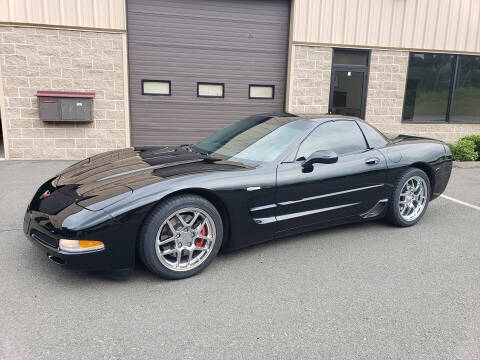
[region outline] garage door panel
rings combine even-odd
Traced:
[[[160,108],[170,111],[170,115],[163,117],[172,120],[165,123],[165,126],[174,122],[178,125],[182,123],[195,123],[198,127],[209,126],[208,125],[197,120],[204,119],[210,119],[211,122],[215,122],[219,124],[225,125],[229,124],[228,117],[237,116],[242,116],[250,109],[254,108],[257,111],[254,113],[261,113],[273,111],[277,111],[274,106],[266,104],[245,104],[233,106],[224,106],[224,104],[200,103],[196,104],[194,109],[188,106],[190,103],[183,106],[178,106],[178,103],[164,103]],[[146,103],[138,103],[136,104],[132,104],[132,108],[136,108],[143,111],[147,115],[151,115],[152,116],[158,113],[158,107],[154,106],[148,106],[148,109],[145,109]],[[144,117],[143,119],[138,119],[137,124],[154,124],[163,119],[151,118]],[[222,112],[222,117],[212,116],[212,107],[218,107]],[[185,119],[180,123],[176,120],[178,116],[189,116]]]
[[[179,58],[177,62],[170,59],[165,59],[159,56],[157,61],[162,61],[162,68],[156,68],[149,70],[151,67],[155,67],[156,61],[148,61],[138,64],[139,75],[152,74],[158,75],[167,74],[183,77],[196,76],[200,77],[205,76],[212,76],[221,77],[230,76],[233,78],[244,78],[247,76],[253,79],[263,78],[270,79],[278,79],[278,74],[283,68],[284,63],[270,63],[266,60],[255,58],[246,58],[242,60],[234,60],[230,63],[222,63],[216,62],[214,58],[205,57],[201,59],[201,63],[192,59]],[[187,74],[185,70],[189,70]],[[252,75],[253,69],[255,71]]]
[[[164,17],[161,25],[153,25],[153,27],[162,28],[166,35],[177,36],[178,39],[184,39],[187,43],[189,38],[185,36],[188,29],[196,30],[191,36],[198,37],[214,37],[225,31],[227,36],[232,36],[239,32],[253,28],[257,34],[258,39],[271,38],[279,38],[277,30],[288,27],[287,24],[271,23],[263,24],[255,22],[245,21],[245,22],[217,19],[213,23],[212,20],[194,19],[187,17]],[[153,37],[149,27],[144,24],[149,21],[159,20],[158,16],[150,15],[144,15],[140,18],[130,22],[133,26],[137,26],[139,33],[146,36],[146,42],[149,38]],[[223,37],[217,40],[221,44],[223,43],[228,44],[228,39]],[[178,28],[178,32],[175,31]]]
[[[157,46],[166,47],[170,46],[175,47],[183,46],[192,47],[196,46],[206,49],[220,49],[245,51],[276,52],[284,55],[285,48],[278,48],[278,42],[283,40],[283,36],[288,30],[288,26],[284,25],[280,26],[276,25],[270,26],[265,29],[261,29],[257,26],[254,30],[250,26],[240,25],[235,29],[231,23],[217,24],[213,29],[211,24],[205,24],[205,26],[200,28],[183,22],[168,24],[168,22],[162,21],[162,26],[139,27],[138,35],[142,39],[137,41],[137,45]],[[160,22],[160,19],[142,19],[142,23],[155,20]],[[161,35],[161,37],[152,34],[152,31]],[[192,34],[185,34],[190,31]]]
[[[277,0],[269,0],[265,1],[259,0],[247,0],[241,1],[231,0],[227,7],[224,0],[195,1],[195,0],[183,2],[175,0],[161,0],[162,5],[158,7],[158,2],[150,0],[136,0],[132,2],[129,0],[128,9],[129,13],[139,13],[171,16],[176,15],[217,19],[242,20],[246,20],[262,22],[278,22],[284,20],[288,21],[289,14],[284,7],[289,6],[286,2],[272,6],[271,2]]]
[[[261,76],[269,78],[278,78],[278,72],[284,69],[284,62],[270,61],[261,58],[249,56],[243,57],[239,56],[235,59],[229,62],[220,62],[215,57],[207,56],[203,57],[199,61],[200,54],[192,53],[192,58],[180,58],[176,61],[159,55],[156,60],[150,60],[142,62],[134,62],[130,65],[138,65],[138,70],[144,74],[149,73],[161,74],[164,73],[171,74],[175,72],[186,77],[185,69],[189,70],[188,74],[194,75],[195,72],[201,76],[206,75],[219,76],[223,76],[227,75],[235,77],[241,77],[248,76],[255,79]],[[157,69],[156,65],[158,62],[162,62],[162,67]],[[212,69],[213,65],[216,68]]]
[[[241,64],[242,60],[249,59],[253,61],[276,64],[279,66],[284,63],[284,52],[280,51],[275,52],[262,49],[261,51],[243,50],[235,50],[228,48],[217,48],[211,49],[198,46],[165,46],[160,43],[158,50],[152,49],[152,45],[138,45],[133,64],[140,66],[150,66],[160,59],[173,62],[176,58],[194,65],[201,63],[199,60],[212,60],[218,63],[228,65],[231,67],[236,67],[235,63]],[[194,58],[196,56],[201,58]]]
[[[228,1],[196,0],[128,0],[128,18],[129,60],[132,144],[137,145],[168,145],[195,141],[215,130],[254,113],[281,112],[284,108],[289,18],[289,0],[232,0]],[[144,79],[171,80],[171,96],[154,96],[142,95],[141,83]],[[224,83],[224,98],[213,99],[197,97],[197,82],[211,82]],[[275,100],[248,99],[249,84],[275,85]]]

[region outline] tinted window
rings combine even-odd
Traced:
[[[367,124],[359,121],[358,123],[364,134],[371,149],[372,148],[378,148],[386,145],[388,142],[384,136],[385,135],[381,134],[378,130]]]
[[[311,124],[308,120],[303,120],[292,121],[287,118],[275,117],[265,118],[251,118],[237,122],[215,133],[200,141],[192,147],[197,150],[215,157],[239,159],[263,162],[273,161],[285,151],[287,147],[299,138]]]
[[[459,56],[457,75],[453,97],[452,107],[450,117],[450,121],[461,122],[476,122],[480,121],[480,56]]]
[[[354,121],[332,121],[321,125],[314,130],[303,142],[300,146],[297,155],[297,159],[306,158],[316,151],[321,150],[331,150],[335,152],[339,155],[367,150],[365,140],[359,128]]]
[[[334,49],[334,57],[333,61],[334,65],[357,65],[368,66],[368,52],[364,51],[354,51]]]
[[[450,86],[454,60],[454,56],[445,54],[411,53],[409,63],[407,82],[403,115],[404,120],[424,122],[433,121],[445,121],[446,117]]]

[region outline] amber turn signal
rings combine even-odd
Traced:
[[[104,243],[100,241],[90,240],[78,240],[64,239],[60,239],[59,246],[60,250],[67,252],[83,252],[95,250],[101,250],[105,248]]]

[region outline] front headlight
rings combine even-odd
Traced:
[[[88,240],[78,240],[64,239],[60,239],[59,243],[59,247],[61,251],[76,253],[87,252],[95,250],[102,250],[105,248],[104,243],[100,241]]]

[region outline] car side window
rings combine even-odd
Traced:
[[[367,140],[368,144],[370,148],[379,148],[385,146],[388,142],[383,134],[381,134],[378,130],[371,126],[363,122],[359,121],[357,122],[365,136]]]
[[[321,150],[330,150],[335,152],[339,156],[351,153],[363,151],[367,150],[367,145],[364,137],[360,129],[354,121],[346,120],[342,120],[338,121],[330,121],[319,126],[303,141],[299,148],[296,158],[299,160],[307,159],[313,152]]]

